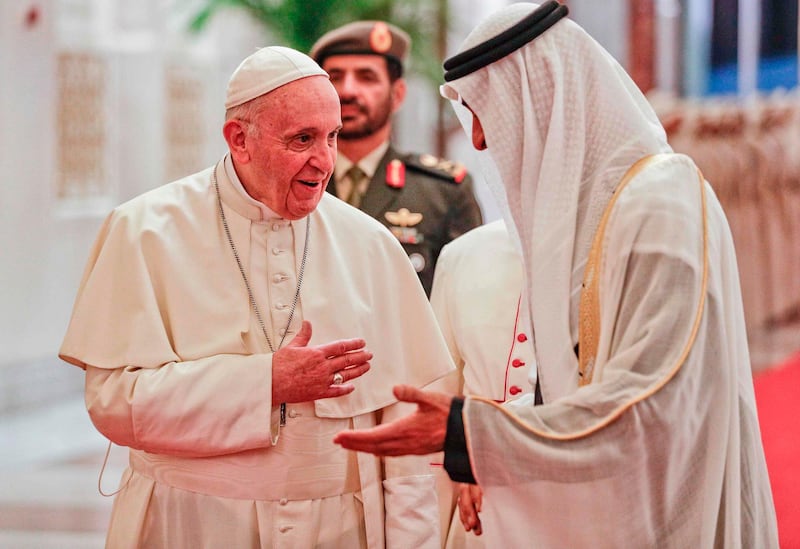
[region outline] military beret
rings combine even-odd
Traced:
[[[408,34],[394,25],[381,21],[356,21],[330,31],[320,37],[312,47],[309,55],[318,63],[322,65],[325,59],[333,55],[362,54],[368,54],[381,55],[397,61],[402,68],[405,64],[411,41]]]

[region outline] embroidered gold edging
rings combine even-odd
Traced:
[[[639,160],[628,169],[613,194],[604,212],[593,240],[584,273],[579,310],[579,386],[588,385],[592,379],[599,341],[600,319],[599,277],[606,226],[617,199],[630,181],[648,165],[665,155],[649,155]]]
[[[528,425],[517,416],[504,407],[484,397],[469,397],[470,399],[488,404],[498,409],[521,428],[543,438],[563,441],[579,439],[590,435],[605,427],[617,419],[632,406],[654,394],[670,381],[679,370],[687,358],[696,338],[702,318],[705,306],[708,278],[708,227],[705,186],[703,175],[699,169],[697,170],[700,187],[703,235],[703,268],[699,302],[691,332],[689,338],[676,363],[664,378],[649,390],[619,407],[598,424],[576,433],[561,434],[545,432]],[[629,172],[642,162],[646,162],[653,157],[645,157],[632,166]],[[613,197],[603,217],[602,226],[614,201]]]

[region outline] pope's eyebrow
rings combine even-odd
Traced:
[[[295,137],[299,135],[309,134],[313,134],[318,133],[318,129],[311,127],[304,127],[296,129],[292,129],[286,132],[287,137],[291,138]]]

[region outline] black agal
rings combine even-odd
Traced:
[[[567,15],[569,9],[555,0],[549,0],[513,26],[486,41],[448,59],[444,63],[444,80],[448,82],[463,77],[504,57],[531,41],[543,33],[561,19]]]

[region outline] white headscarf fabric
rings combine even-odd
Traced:
[[[507,199],[509,220],[518,230],[526,265],[537,353],[546,401],[564,394],[577,378],[578,363],[573,349],[577,339],[577,300],[572,298],[580,289],[584,266],[595,230],[613,191],[628,168],[639,159],[650,154],[671,151],[663,129],[648,102],[621,66],[580,27],[564,18],[536,39],[487,67],[442,86],[442,95],[452,100],[458,112],[462,100],[475,112],[483,127],[489,150],[482,153],[487,180],[496,194]],[[539,6],[531,3],[517,3],[502,9],[474,29],[459,49],[465,51],[508,29]]]

